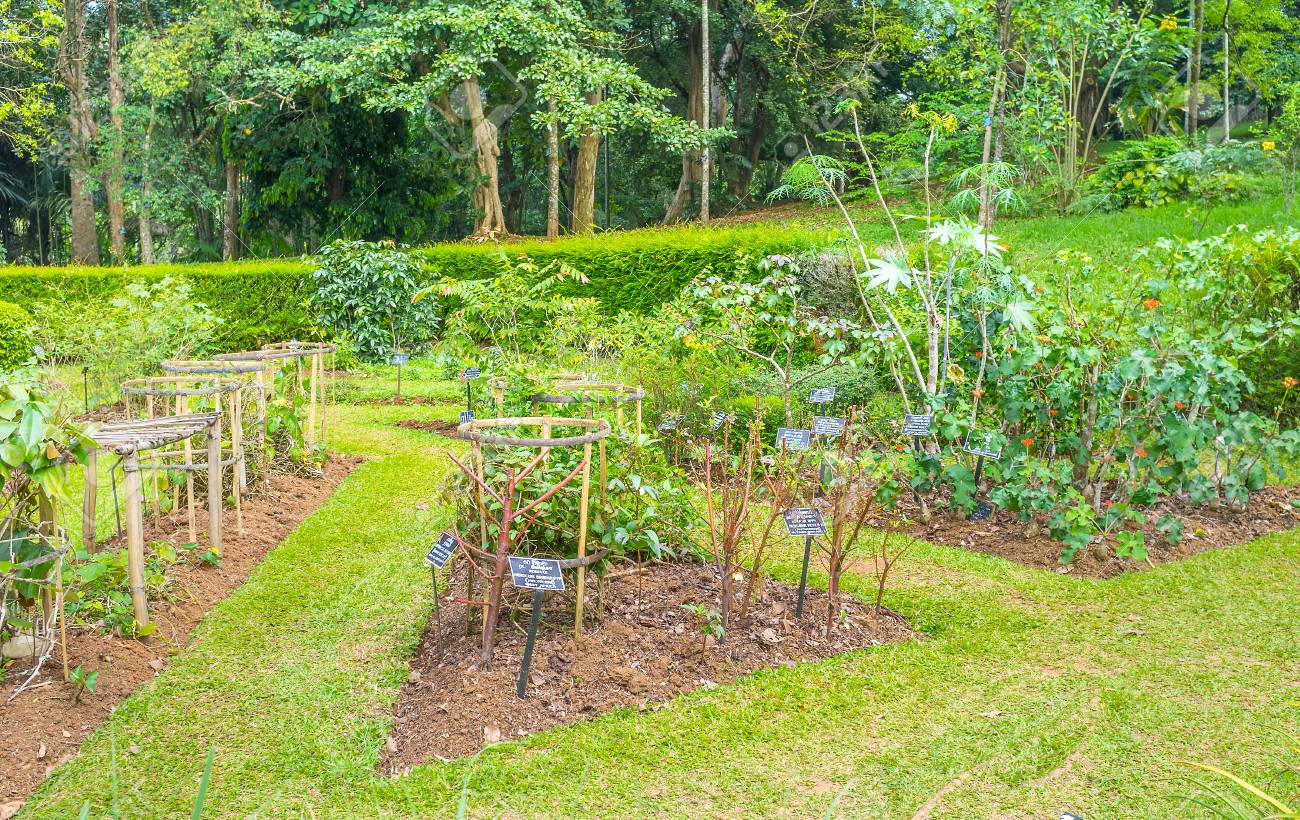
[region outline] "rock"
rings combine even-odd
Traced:
[[[45,654],[51,647],[51,641],[44,639],[38,639],[28,635],[19,635],[4,643],[0,650],[0,656],[6,659],[19,659],[35,657]]]
[[[148,664],[149,667],[156,671],[161,671],[164,666],[164,660],[160,658],[156,658],[149,661]]]
[[[486,725],[483,730],[484,740],[486,744],[493,744],[499,742],[501,738],[501,732],[500,728],[494,725]]]
[[[47,746],[43,743],[39,745],[36,754],[36,758],[40,760],[45,758],[47,754]]]
[[[414,685],[418,685],[422,679],[422,673],[417,670],[412,670],[408,676],[408,682]]]
[[[611,679],[633,694],[643,694],[649,691],[652,685],[650,678],[641,672],[628,666],[617,666],[610,670],[609,675]]]
[[[386,749],[389,754],[397,754],[399,749],[397,741],[391,735],[386,741],[385,745]]]

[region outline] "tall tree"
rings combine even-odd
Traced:
[[[66,0],[64,12],[65,22],[59,59],[61,73],[68,96],[69,150],[72,250],[73,264],[98,265],[100,258],[93,193],[93,148],[97,134],[88,75],[89,52],[86,29],[87,21],[85,0]]]
[[[125,212],[123,196],[125,159],[124,146],[123,109],[125,104],[125,97],[120,58],[120,39],[118,13],[118,0],[107,0],[106,5],[108,48],[108,85],[111,132],[110,137],[110,160],[105,175],[105,186],[109,227],[110,253],[115,264],[125,264]]]

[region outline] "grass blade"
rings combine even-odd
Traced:
[[[192,820],[200,820],[201,815],[210,781],[214,762],[216,748],[214,743],[210,747],[202,776],[196,801],[192,815]]]

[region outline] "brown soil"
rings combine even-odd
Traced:
[[[364,402],[364,404],[378,406],[422,406],[445,405],[448,401],[425,396],[405,396],[401,397],[391,396],[380,399],[371,399]]]
[[[942,513],[935,514],[930,523],[915,526],[912,533],[933,543],[962,548],[998,556],[1036,568],[1051,569],[1084,577],[1105,578],[1160,563],[1178,560],[1212,549],[1241,544],[1265,534],[1300,527],[1300,510],[1290,504],[1300,498],[1300,487],[1269,487],[1252,494],[1249,504],[1242,507],[1227,504],[1194,506],[1180,499],[1166,499],[1145,512],[1147,521],[1145,541],[1151,563],[1115,558],[1113,539],[1078,552],[1067,569],[1059,566],[1063,544],[1050,538],[1043,524],[1030,525],[1019,520],[1017,516],[995,507],[989,519],[981,521],[956,518]],[[1183,538],[1177,545],[1170,546],[1154,525],[1166,514],[1172,514],[1184,521]],[[908,513],[915,518],[916,511],[909,508]]]
[[[458,430],[458,423],[453,421],[403,420],[396,422],[397,426],[409,429],[415,429],[438,434],[448,438],[461,439]]]
[[[697,619],[680,604],[717,605],[720,587],[714,568],[698,564],[657,564],[642,573],[612,574],[604,586],[604,609],[578,642],[572,635],[572,596],[556,595],[547,600],[531,666],[527,700],[519,701],[516,692],[531,602],[517,591],[516,623],[499,630],[494,664],[490,670],[477,669],[479,639],[464,636],[464,608],[450,601],[461,593],[457,583],[443,605],[443,660],[439,662],[436,633],[431,621],[418,649],[395,710],[396,726],[388,741],[378,770],[394,775],[430,759],[452,759],[469,755],[497,740],[510,740],[552,727],[589,719],[619,707],[645,708],[691,690],[727,682],[759,669],[825,658],[861,648],[917,637],[900,616],[881,612],[849,595],[839,596],[843,614],[827,638],[824,627],[828,602],[825,590],[808,589],[802,620],[794,620],[797,589],[769,579],[744,622],[734,622],[721,646],[710,638],[705,652]]]
[[[70,630],[67,636],[68,667],[100,672],[96,694],[74,703],[74,688],[63,680],[58,648],[35,682],[12,702],[7,699],[26,678],[29,667],[23,660],[10,663],[0,690],[0,818],[9,818],[56,766],[73,755],[88,736],[128,696],[163,669],[169,656],[183,650],[193,629],[214,605],[242,584],[264,557],[328,498],[359,461],[335,458],[325,465],[323,478],[277,475],[243,502],[244,534],[236,532],[233,510],[226,513],[221,566],[214,568],[181,562],[169,568],[167,589],[172,600],[151,601],[151,614],[159,628],[146,642],[111,636],[87,627]],[[146,543],[158,540],[189,541],[184,515],[167,517],[157,522],[146,518]],[[205,541],[206,515],[200,512],[200,541]]]

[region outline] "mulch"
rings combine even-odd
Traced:
[[[1238,545],[1267,534],[1300,527],[1300,509],[1290,503],[1300,499],[1300,487],[1273,487],[1254,492],[1246,506],[1223,503],[1199,506],[1178,498],[1169,498],[1144,511],[1147,522],[1145,529],[1149,563],[1115,557],[1113,537],[1077,552],[1068,567],[1061,567],[1062,543],[1050,538],[1043,522],[1021,522],[1016,515],[995,507],[987,520],[969,520],[937,510],[929,523],[914,525],[911,533],[932,543],[994,555],[1035,568],[1056,571],[1075,576],[1102,579],[1172,561],[1180,560],[1210,550]],[[1176,545],[1169,545],[1155,525],[1167,513],[1184,521],[1182,540]],[[903,502],[904,509],[915,520],[918,513],[910,497]]]
[[[221,565],[217,568],[179,562],[168,569],[168,600],[150,602],[151,614],[159,628],[146,642],[106,634],[88,627],[72,629],[67,636],[68,666],[100,672],[96,692],[74,703],[74,686],[63,681],[58,648],[36,681],[10,704],[7,699],[27,676],[22,660],[11,663],[0,686],[0,820],[9,819],[56,766],[73,756],[95,728],[107,719],[113,709],[165,667],[168,657],[184,650],[192,631],[210,609],[243,583],[265,556],[329,497],[360,460],[335,457],[326,464],[320,477],[277,475],[243,499],[244,534],[237,533],[233,511],[226,512]],[[146,517],[145,543],[162,540],[189,541],[184,514],[165,517],[159,522]],[[200,524],[200,543],[206,543],[206,526]],[[121,546],[110,541],[105,547]]]
[[[397,426],[405,428],[430,432],[452,439],[463,440],[458,431],[458,422],[452,421],[437,421],[415,420],[408,419],[396,422]]]
[[[395,708],[395,729],[386,744],[378,771],[394,776],[426,761],[455,759],[472,754],[494,742],[511,740],[549,728],[587,720],[620,707],[647,709],[688,691],[716,686],[761,669],[827,658],[858,649],[918,638],[901,616],[875,608],[846,593],[838,597],[842,615],[828,635],[824,629],[829,600],[825,590],[808,589],[803,617],[795,620],[797,588],[768,579],[744,619],[735,618],[722,644],[702,635],[695,616],[680,606],[687,603],[718,607],[720,584],[714,567],[696,563],[649,564],[643,572],[612,573],[603,585],[603,607],[594,604],[595,582],[589,583],[589,609],[595,610],[580,640],[573,637],[573,598],[568,594],[550,596],[543,607],[543,623],[537,638],[525,701],[516,695],[531,601],[515,590],[517,606],[499,631],[493,667],[479,669],[479,635],[465,637],[464,607],[451,601],[463,590],[457,578],[442,605],[443,652],[439,658],[434,620],[428,625]]]

